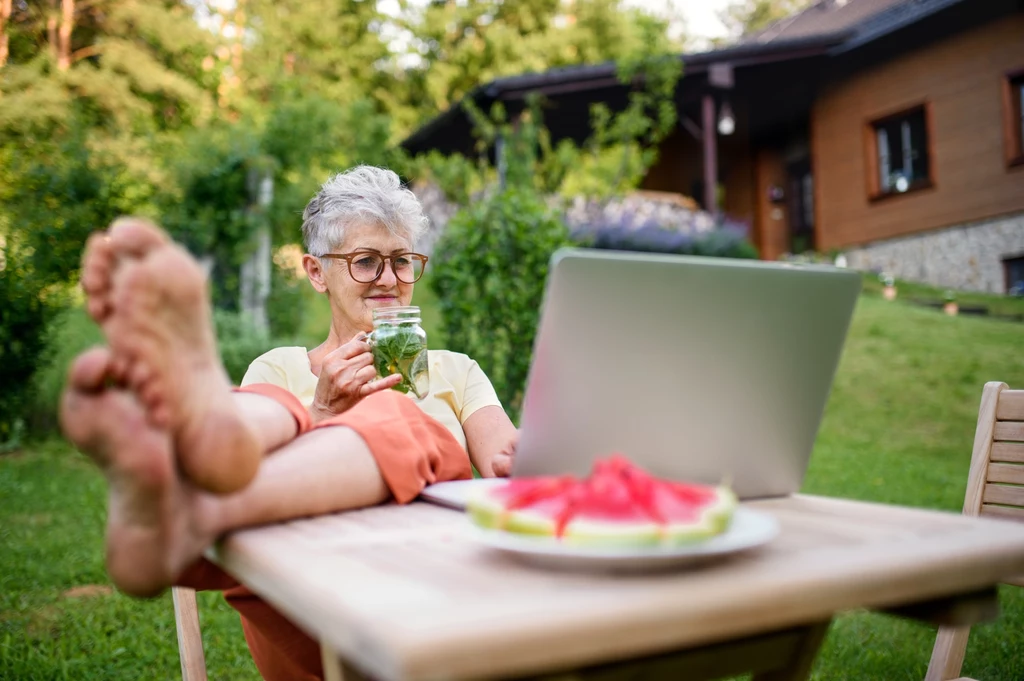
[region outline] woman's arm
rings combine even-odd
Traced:
[[[519,433],[501,406],[484,406],[471,414],[462,425],[466,437],[468,452],[472,463],[482,477],[506,477],[510,475]]]

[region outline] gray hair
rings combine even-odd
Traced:
[[[302,233],[306,252],[319,257],[343,242],[348,227],[359,224],[374,224],[384,227],[392,234],[408,238],[412,243],[427,229],[428,220],[418,199],[411,190],[403,186],[398,174],[388,169],[365,165],[361,165],[330,177],[308,203],[303,213]]]

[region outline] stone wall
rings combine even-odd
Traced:
[[[945,288],[994,293],[1006,293],[1002,259],[1024,255],[1024,212],[991,220],[943,229],[906,237],[877,242],[845,251],[849,266],[862,270],[884,272],[895,277]]]

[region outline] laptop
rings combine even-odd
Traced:
[[[585,477],[595,460],[618,452],[658,477],[708,484],[728,483],[741,499],[773,497],[797,493],[804,478],[862,282],[858,272],[822,265],[564,248],[553,254],[524,400],[512,477],[572,474]],[[431,484],[422,493],[426,500],[461,509],[474,487],[503,482],[499,478]]]

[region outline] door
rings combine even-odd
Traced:
[[[813,176],[809,158],[806,157],[787,165],[788,213],[790,252],[796,254],[816,250],[814,222],[814,197]]]

